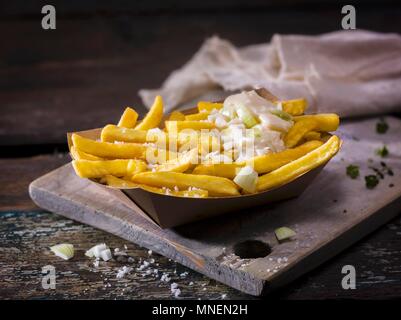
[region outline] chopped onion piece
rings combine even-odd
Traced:
[[[225,106],[220,110],[221,111],[219,112],[230,119],[234,119],[237,115],[235,109],[230,106],[231,107],[227,106]]]
[[[112,259],[112,254],[110,249],[106,249],[101,251],[100,256],[104,261],[108,261],[108,260]]]
[[[247,192],[252,193],[256,191],[256,186],[258,178],[258,175],[256,171],[250,166],[246,166],[242,168],[241,168],[235,177],[233,181],[244,190]]]
[[[272,114],[277,116],[282,119],[286,121],[290,121],[292,120],[292,116],[289,114],[281,110],[273,110],[269,112],[273,113]]]
[[[277,236],[278,241],[282,241],[290,238],[296,235],[295,231],[287,227],[281,227],[275,230],[275,232],[276,238]]]
[[[102,251],[108,249],[108,248],[105,243],[100,244],[96,245],[90,249],[86,251],[85,255],[91,258],[93,257],[100,258],[101,252]]]
[[[282,119],[276,115],[274,115],[270,112],[266,112],[259,115],[259,117],[263,126],[266,126],[271,130],[288,131],[292,126],[292,121],[287,121]]]
[[[68,260],[74,256],[74,248],[72,244],[68,244],[64,243],[62,244],[60,244],[50,247],[50,250],[57,256],[65,260]]]
[[[239,117],[245,125],[247,128],[251,128],[256,125],[258,124],[258,122],[251,112],[247,107],[243,105],[239,105],[237,109],[237,113]]]

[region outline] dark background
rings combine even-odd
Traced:
[[[341,8],[345,4],[337,1],[296,0],[186,1],[171,0],[165,1],[64,1],[2,1],[0,8],[0,38],[2,43],[0,53],[0,106],[2,114],[0,118],[0,146],[65,144],[65,132],[96,127],[117,119],[125,105],[132,105],[141,112],[145,111],[137,94],[139,88],[157,88],[171,71],[183,65],[200,46],[206,38],[216,34],[231,41],[238,46],[268,41],[274,33],[317,34],[341,29]],[[357,19],[357,28],[388,32],[401,32],[401,1],[359,1],[356,5]],[[41,8],[43,4],[53,4],[57,11],[57,30],[43,30],[41,26]],[[8,155],[13,155],[18,149],[8,148]],[[36,153],[41,147],[35,147]]]
[[[28,185],[32,180],[69,160],[66,154],[66,132],[98,127],[117,120],[125,106],[131,105],[143,114],[145,110],[137,94],[139,88],[158,88],[171,71],[183,65],[194,53],[206,38],[216,34],[239,46],[268,41],[274,33],[317,34],[341,29],[341,7],[347,3],[356,6],[357,28],[385,32],[401,32],[401,1],[365,1],[351,2],[304,0],[180,1],[176,0],[160,1],[78,1],[66,0],[62,1],[0,1],[0,151],[0,236],[3,246],[17,247],[28,255],[7,255],[0,263],[0,297],[38,298],[41,293],[24,289],[24,284],[37,283],[38,275],[33,271],[35,264],[25,264],[32,259],[39,266],[43,265],[42,257],[31,250],[35,244],[52,245],[71,232],[60,227],[62,218],[40,211],[28,197]],[[398,218],[314,272],[296,282],[277,296],[287,298],[333,298],[344,297],[369,298],[400,297],[401,240],[396,231],[401,226]],[[356,263],[364,268],[358,289],[348,293],[339,287],[341,265]],[[120,239],[91,228],[75,224],[77,229],[73,234],[85,243],[106,241],[121,247]],[[46,4],[55,5],[57,12],[57,30],[43,30],[41,26],[41,7]],[[156,285],[143,282],[134,297],[169,297],[169,291],[162,293]],[[63,298],[82,297],[76,288],[90,286],[82,281],[83,275],[76,270],[79,278],[56,297]],[[16,236],[16,230],[33,229],[50,228],[49,232],[36,238],[23,238]],[[193,280],[203,293],[200,283],[206,278],[193,274]],[[216,293],[228,291],[223,285],[215,284]],[[113,297],[101,292],[93,294],[92,298]],[[146,255],[146,251],[135,246],[135,255]],[[165,259],[166,271],[177,267]],[[229,297],[245,297],[231,289]],[[26,271],[16,273],[12,270]]]

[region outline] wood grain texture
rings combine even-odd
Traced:
[[[58,167],[66,162],[70,161],[70,157],[66,154],[54,154],[23,158],[6,158],[0,159],[0,165],[2,172],[0,176],[0,211],[6,211],[10,210],[15,211],[21,210],[22,211],[37,210],[38,208],[32,201],[29,196],[28,189],[30,182],[49,171]]]
[[[0,293],[1,299],[174,299],[170,291],[169,284],[160,282],[160,275],[164,272],[169,273],[172,278],[171,282],[176,282],[182,290],[182,299],[221,299],[222,294],[227,294],[227,299],[254,299],[249,296],[223,285],[162,256],[155,254],[149,257],[146,249],[127,242],[110,234],[50,213],[39,212],[33,213],[23,213],[1,212],[0,217],[0,236],[2,240],[0,249]],[[373,299],[398,298],[401,291],[401,236],[401,221],[399,217],[382,228],[322,266],[288,286],[265,297],[269,299],[323,299],[332,298]],[[93,245],[106,242],[110,247],[123,249],[124,245],[128,245],[127,253],[136,260],[132,263],[121,261],[101,262],[99,268],[94,268],[92,260],[84,256],[84,251]],[[135,270],[122,279],[116,279],[117,270],[125,265],[136,267],[140,264],[138,259],[150,260],[153,256],[155,260],[153,267],[159,269],[159,276],[142,276],[143,273]],[[74,258],[68,262],[56,257],[47,249],[52,245],[63,242],[73,243],[77,251]],[[357,273],[357,290],[342,290],[341,285],[342,276],[341,269],[346,263],[355,266]],[[52,265],[56,268],[57,280],[56,290],[44,290],[41,286],[41,270],[44,265]],[[179,275],[184,272],[188,272],[187,277],[182,279]]]
[[[338,157],[332,160],[305,193],[296,199],[273,205],[251,209],[235,213],[172,229],[163,230],[154,223],[144,218],[144,214],[134,204],[130,207],[121,201],[121,196],[113,194],[107,189],[75,176],[70,165],[61,168],[35,181],[30,187],[30,193],[34,201],[44,208],[59,213],[75,220],[89,224],[156,251],[212,278],[252,295],[260,295],[286,284],[340,252],[399,213],[401,209],[401,185],[400,181],[401,163],[399,159],[398,140],[401,130],[401,122],[394,118],[386,118],[391,128],[384,137],[378,137],[374,130],[377,119],[350,122],[343,125],[339,133],[344,141],[343,148]],[[375,190],[367,190],[361,180],[351,180],[345,176],[345,168],[350,163],[358,164],[363,172],[373,165],[367,159],[374,156],[375,148],[384,142],[391,151],[392,157],[386,160],[393,169],[394,175],[386,178]],[[265,257],[256,259],[241,259],[235,249],[236,245],[248,239],[253,239],[265,242],[272,248],[272,253]],[[279,244],[274,236],[274,229],[280,226],[288,226],[297,231],[296,240]]]

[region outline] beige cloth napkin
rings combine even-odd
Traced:
[[[209,98],[222,98],[231,92],[256,87],[264,87],[282,99],[305,97],[309,100],[309,112],[335,112],[343,116],[354,116],[401,111],[401,36],[397,34],[387,34],[358,30],[341,31],[315,36],[291,35],[274,35],[270,43],[259,44],[238,48],[229,42],[215,36],[206,40],[197,53],[181,68],[173,72],[165,81],[160,89],[151,90],[141,89],[139,93],[145,105],[150,106],[156,94],[161,94],[164,98],[167,110],[171,110],[205,94],[212,92]]]

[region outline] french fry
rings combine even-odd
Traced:
[[[140,185],[140,189],[141,188],[147,191],[161,194],[166,195],[182,197],[204,198],[208,197],[208,191],[206,190],[197,189],[185,190],[177,190],[179,191],[164,188],[150,187],[151,186]]]
[[[309,132],[304,135],[304,139],[307,141],[317,140],[321,139],[321,133],[316,131],[311,131]]]
[[[132,128],[136,125],[138,114],[135,110],[129,107],[127,107],[124,112],[119,121],[118,124],[119,127]]]
[[[100,140],[92,140],[76,134],[71,135],[72,143],[70,149],[74,169],[80,177],[94,179],[119,189],[141,188],[149,192],[181,197],[206,197],[235,196],[247,193],[247,180],[236,178],[240,170],[247,166],[253,166],[251,181],[257,183],[257,192],[264,191],[286,183],[306,172],[328,161],[339,149],[341,142],[339,138],[328,133],[337,129],[339,125],[339,116],[332,114],[303,115],[308,105],[306,99],[280,100],[265,90],[261,93],[257,90],[258,94],[277,105],[281,103],[282,110],[277,110],[277,116],[285,120],[292,120],[281,135],[287,148],[283,151],[254,157],[245,161],[235,162],[240,156],[238,148],[230,146],[220,128],[216,128],[215,123],[207,120],[210,113],[223,108],[223,103],[198,102],[198,113],[186,114],[176,110],[167,117],[163,118],[163,102],[160,96],[156,97],[152,106],[141,122],[137,123],[138,115],[134,109],[126,107],[117,125],[108,124],[101,130]],[[254,115],[253,123],[268,122],[265,118],[258,118]],[[217,161],[213,155],[224,154],[224,161]],[[261,143],[265,143],[263,135],[256,136],[256,129],[254,137],[261,138]],[[211,159],[198,165],[198,159]],[[239,117],[247,127],[252,126],[244,121],[238,112]]]
[[[112,125],[107,125],[102,129],[101,136],[101,140],[104,142],[113,142],[118,141],[136,143],[154,143],[160,148],[168,149],[169,140],[176,139],[178,138],[176,136],[162,131],[158,132],[152,132],[149,130],[141,130],[122,128]]]
[[[290,148],[295,146],[303,138],[305,134],[311,131],[323,131],[328,132],[337,130],[339,123],[339,119],[338,115],[334,114],[318,114],[316,115],[307,115],[294,117],[293,119],[295,122],[293,126],[289,130],[284,138],[285,145]]]
[[[153,104],[151,108],[145,117],[135,128],[137,130],[146,130],[151,129],[157,127],[160,123],[162,119],[163,115],[163,102],[161,96],[156,96],[156,97]]]
[[[203,134],[199,137],[198,142],[198,146],[199,154],[204,155],[205,155],[210,152],[216,151],[220,151],[221,149],[221,145],[220,140],[216,137],[212,135],[205,135]]]
[[[319,147],[303,156],[271,172],[259,177],[257,185],[257,189],[259,192],[271,189],[282,185],[291,181],[297,177],[325,163],[337,153],[340,147],[341,143],[340,139],[336,136],[332,136],[328,141]]]
[[[154,164],[163,164],[168,161],[171,160],[177,159],[179,157],[179,153],[172,150],[157,148],[151,147],[147,147],[146,150],[144,159],[149,163]]]
[[[274,170],[303,156],[309,152],[321,146],[324,143],[320,141],[309,141],[297,147],[291,149],[287,149],[283,151],[275,153],[270,153],[263,155],[255,157],[245,162],[239,164],[243,165],[242,166],[246,165],[253,166],[254,170],[260,174],[269,172]]]
[[[110,175],[106,175],[104,178],[106,184],[112,187],[120,189],[125,189],[140,188],[150,192],[166,195],[170,195],[182,197],[187,197],[204,198],[208,196],[208,191],[199,189],[183,190],[172,190],[164,188],[152,187],[150,186],[137,184],[127,180],[123,179]]]
[[[168,119],[168,120],[173,121],[181,121],[186,119],[186,116],[182,113],[178,111],[173,111],[170,115]]]
[[[301,142],[301,140],[306,133],[316,129],[318,125],[316,121],[312,119],[306,119],[301,121],[295,122],[293,126],[291,127],[287,133],[284,138],[284,142],[286,146],[286,147],[291,148],[297,145],[300,140]]]
[[[141,144],[133,143],[118,143],[102,142],[89,139],[83,137],[73,133],[72,137],[73,145],[78,149],[82,151],[102,158],[111,159],[125,159],[144,158],[147,147]]]
[[[181,173],[171,172],[143,172],[133,176],[132,181],[138,183],[158,187],[166,187],[172,189],[176,187],[180,189],[186,189],[193,187],[208,191],[210,196],[234,196],[239,195],[238,187],[230,180],[226,178],[204,175],[198,175]]]
[[[194,121],[207,120],[210,113],[206,111],[201,112],[188,115],[185,116],[185,120],[192,121]]]
[[[165,121],[165,125],[167,132],[179,132],[185,129],[200,130],[204,129],[208,129],[210,130],[215,128],[215,126],[212,122],[196,121],[191,121],[185,120],[183,121]]]
[[[281,101],[283,111],[293,116],[299,116],[303,114],[307,108],[307,100],[304,98],[300,99],[297,99]]]
[[[314,115],[305,115],[293,117],[293,120],[296,122],[307,120],[312,120],[316,121],[317,125],[316,131],[332,132],[338,129],[340,121],[339,116],[336,114],[316,114]]]
[[[106,142],[111,142],[120,141],[127,142],[142,143],[149,142],[147,139],[148,132],[144,130],[128,129],[130,128],[121,127],[109,124],[104,127],[101,132],[101,141]]]
[[[156,172],[183,172],[187,171],[190,167],[192,167],[197,163],[198,159],[198,152],[197,148],[192,150],[178,155],[177,159],[173,159],[166,162],[165,163],[155,167]]]
[[[100,178],[106,175],[122,176],[133,175],[142,172],[146,170],[147,166],[145,162],[140,160],[132,160],[119,159],[115,160],[102,160],[98,161],[84,160],[73,160],[72,164],[76,174],[82,178]]]
[[[222,163],[218,164],[201,164],[195,167],[193,171],[193,174],[204,175],[217,176],[232,179],[236,176],[237,172],[237,170],[243,166],[243,165],[235,163]]]
[[[198,110],[199,112],[203,112],[205,111],[210,112],[215,109],[218,110],[222,108],[223,108],[223,103],[216,103],[201,101],[197,103]]]
[[[138,184],[134,183],[131,181],[124,179],[122,179],[112,175],[108,175],[104,176],[104,182],[108,185],[115,188],[124,189],[138,188],[139,186]]]
[[[71,155],[74,160],[89,160],[93,161],[98,160],[103,160],[102,158],[86,153],[78,149],[74,146],[71,146],[70,151]]]

